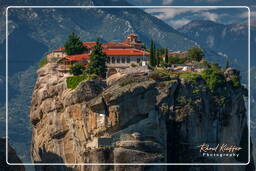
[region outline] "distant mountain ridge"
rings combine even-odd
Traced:
[[[189,23],[185,25],[178,29],[182,33],[186,36],[193,40],[210,48],[215,50],[216,52],[220,52],[227,55],[229,59],[233,60],[235,63],[237,65],[244,70],[247,70],[248,54],[248,22],[246,21],[241,23],[237,23],[225,25],[211,21],[201,20],[194,20]],[[256,34],[256,28],[253,26],[251,26],[251,47],[256,47],[256,39],[254,38]],[[256,62],[255,58],[252,57],[256,54],[255,48],[251,48],[251,62],[254,63]]]

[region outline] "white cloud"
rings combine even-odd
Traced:
[[[204,17],[206,20],[217,21],[219,19],[219,15],[215,13],[207,12],[203,12],[199,14],[199,15]]]
[[[169,5],[174,1],[172,0],[163,0],[162,3],[162,5]]]
[[[145,11],[149,13],[154,15],[155,16],[160,19],[170,19],[176,17],[178,15],[189,12],[195,12],[206,11],[209,9],[196,9],[182,8],[184,9],[178,8],[154,8],[150,9],[146,9]]]
[[[186,24],[188,24],[191,20],[186,19],[184,18],[185,19],[174,20],[170,20],[168,24],[172,26],[172,27],[176,29],[181,27]]]

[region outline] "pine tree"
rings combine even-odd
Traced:
[[[97,39],[96,45],[93,47],[92,52],[90,55],[90,61],[86,70],[87,73],[91,74],[95,74],[103,78],[106,76],[107,67],[106,66],[106,61],[107,57],[105,53],[103,52],[101,44]]]
[[[81,54],[82,53],[88,49],[84,46],[83,47],[83,43],[80,39],[79,36],[77,36],[74,32],[72,33],[68,36],[68,40],[66,41],[64,45],[64,50],[66,54],[67,52],[67,55]]]

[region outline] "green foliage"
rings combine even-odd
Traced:
[[[67,88],[71,89],[75,89],[79,84],[81,82],[85,80],[91,80],[96,78],[98,76],[91,74],[93,75],[83,74],[85,75],[73,76],[69,77],[66,79],[67,87]]]
[[[137,65],[133,63],[132,62],[131,67],[137,67]]]
[[[192,95],[199,95],[201,91],[199,90],[201,89],[195,89],[197,88],[193,89],[192,93],[194,94]]]
[[[220,87],[224,86],[225,82],[224,74],[223,73],[219,68],[211,66],[213,67],[209,68],[208,68],[203,71],[201,75],[202,75],[202,78],[206,81],[207,87],[211,92],[213,92],[219,87]]]
[[[154,43],[152,39],[151,42],[150,49],[149,64],[154,67],[155,65],[156,67],[156,48]]]
[[[183,64],[188,60],[186,58],[180,57],[177,55],[173,56],[171,56],[169,60],[169,63],[172,64]]]
[[[232,76],[229,81],[234,88],[238,88],[242,85],[241,84],[239,76]]]
[[[178,96],[177,100],[178,104],[183,105],[184,105],[188,102],[187,101],[185,96]]]
[[[191,60],[200,61],[204,58],[204,54],[201,48],[198,47],[194,47],[188,50],[188,56]]]
[[[86,70],[87,73],[91,74],[95,74],[103,78],[106,76],[107,67],[106,66],[106,61],[107,57],[105,53],[104,54],[103,49],[100,42],[98,40],[96,44],[93,48],[92,52],[90,56],[90,61]]]
[[[169,62],[168,50],[169,49],[165,48],[165,53],[164,51],[165,59],[165,63],[168,64]]]
[[[72,65],[70,68],[69,72],[74,75],[76,75],[74,76],[80,75],[84,72],[85,68],[83,65],[79,64],[74,64],[76,65]]]
[[[48,63],[48,60],[46,56],[45,58],[44,58],[39,62],[39,66],[40,68],[44,66]]]
[[[162,67],[168,67],[170,65],[168,64],[164,61],[160,61],[160,62],[159,66]]]
[[[84,45],[83,47],[83,43],[80,39],[75,33],[71,33],[68,37],[68,40],[65,42],[64,47],[64,51],[69,55],[80,54],[87,50],[87,49]]]
[[[201,77],[198,73],[190,72],[183,72],[179,74],[179,77],[184,79],[186,82],[190,82],[191,83],[196,84],[197,80],[201,78]]]

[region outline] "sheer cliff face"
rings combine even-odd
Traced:
[[[96,80],[83,82],[74,90],[67,89],[65,80],[68,75],[58,71],[57,65],[49,64],[38,70],[38,77],[33,94],[30,114],[30,118],[33,125],[32,156],[35,163],[141,163],[178,162],[239,162],[234,158],[204,158],[200,152],[198,146],[204,143],[214,145],[222,143],[245,147],[246,142],[241,141],[246,132],[246,111],[241,88],[235,89],[229,86],[224,90],[228,94],[226,99],[221,99],[222,89],[220,89],[213,95],[207,91],[204,81],[193,83],[180,79],[172,78],[153,73],[133,74],[127,75],[114,82],[110,85],[106,85],[103,81]],[[85,170],[165,170],[167,166],[67,166],[59,168],[48,166],[52,169],[63,170],[70,168]],[[242,171],[246,169],[245,167],[228,166],[228,169]],[[206,166],[202,169],[212,170],[214,166]],[[40,166],[37,170],[47,170],[46,166]],[[220,166],[217,170],[226,170],[226,166]],[[192,170],[197,167],[189,167],[185,170]],[[175,169],[179,171],[180,167]],[[245,157],[247,153],[245,149]]]
[[[25,171],[25,167],[22,165],[9,165],[6,163],[6,139],[4,138],[0,138],[0,170],[9,171]],[[20,159],[16,154],[16,152],[8,143],[8,159],[7,161],[10,163],[17,163],[22,164],[22,163]]]

